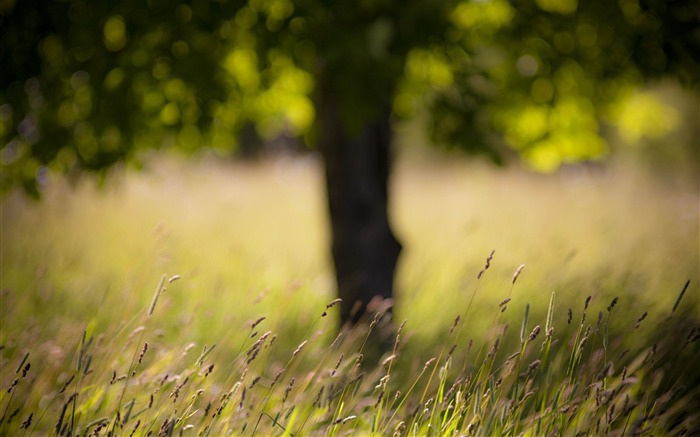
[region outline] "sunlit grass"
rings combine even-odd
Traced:
[[[554,176],[537,176],[514,169],[500,170],[456,159],[400,160],[393,184],[392,218],[405,248],[400,266],[394,330],[406,319],[398,340],[383,357],[362,348],[363,333],[347,336],[329,348],[336,335],[335,307],[320,315],[335,296],[327,249],[328,236],[321,169],[313,158],[248,164],[158,158],[145,172],[112,176],[103,189],[86,180],[73,187],[58,179],[51,183],[39,204],[14,195],[2,200],[2,289],[0,431],[11,434],[27,430],[40,434],[69,432],[129,435],[139,422],[136,433],[233,434],[407,434],[544,434],[552,431],[625,434],[633,429],[662,433],[699,426],[696,404],[699,374],[691,365],[698,357],[699,214],[697,186],[669,185],[637,172],[579,168]],[[165,287],[149,315],[157,287],[162,279]],[[687,280],[691,280],[676,311],[674,306]],[[477,279],[493,249],[490,268]],[[355,366],[361,352],[369,362]],[[515,284],[512,274],[524,264]]]
[[[472,291],[475,273],[487,254],[495,248],[494,269],[501,281],[488,290],[505,299],[510,275],[521,264],[527,264],[516,298],[545,306],[550,292],[555,289],[565,301],[586,293],[610,300],[617,293],[630,293],[635,297],[629,303],[640,309],[653,305],[669,305],[675,297],[675,291],[686,279],[698,276],[698,186],[689,185],[686,189],[672,189],[658,180],[628,171],[576,168],[558,175],[546,176],[525,173],[515,169],[498,170],[487,167],[469,166],[458,160],[455,164],[400,168],[396,187],[398,193],[394,217],[407,246],[400,277],[402,291],[421,304],[406,303],[406,312],[416,317],[410,308],[417,308],[419,313],[446,302],[465,303]]]

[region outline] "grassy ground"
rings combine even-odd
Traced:
[[[346,333],[337,338],[335,307],[321,316],[335,297],[326,247],[328,239],[320,167],[313,159],[252,164],[209,162],[187,163],[163,157],[141,173],[121,172],[99,189],[88,180],[71,187],[63,180],[52,180],[40,204],[14,194],[2,200],[0,434],[121,435],[319,434],[323,435],[598,434],[682,434],[700,430],[700,371],[692,363],[698,359],[700,255],[697,185],[670,183],[631,171],[572,169],[553,176],[537,176],[512,169],[500,170],[456,159],[400,160],[393,182],[392,219],[405,247],[398,277],[399,291],[390,347],[382,357],[370,351],[365,332]]]

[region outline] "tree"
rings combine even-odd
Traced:
[[[394,272],[401,248],[387,217],[388,182],[391,166],[391,122],[394,117],[426,116],[427,126],[436,142],[486,154],[499,163],[505,155],[517,154],[538,170],[551,171],[563,162],[596,159],[609,153],[599,123],[613,102],[647,78],[670,75],[690,86],[698,85],[700,49],[696,34],[699,18],[690,2],[654,0],[638,1],[516,0],[446,1],[195,0],[188,5],[175,0],[92,2],[85,0],[56,0],[51,2],[25,1],[0,3],[2,72],[0,119],[2,126],[2,190],[18,185],[35,194],[45,168],[66,172],[82,169],[99,171],[123,159],[133,159],[143,147],[235,149],[239,132],[252,124],[263,138],[283,134],[297,135],[321,152],[325,163],[332,246],[343,321],[357,322],[374,296],[393,297]]]

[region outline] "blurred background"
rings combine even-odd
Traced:
[[[123,159],[137,163],[146,151],[177,149],[198,155],[247,156],[284,152],[296,154],[315,149],[319,80],[330,84],[343,102],[343,119],[369,119],[381,104],[391,104],[394,125],[407,128],[396,149],[428,144],[480,152],[498,162],[519,161],[538,171],[551,172],[568,163],[599,162],[610,157],[638,160],[670,175],[698,175],[698,88],[700,45],[698,8],[690,2],[623,0],[614,6],[602,1],[551,0],[409,1],[369,1],[360,3],[276,0],[226,1],[127,0],[105,3],[70,0],[43,2],[3,0],[0,6],[2,25],[2,82],[0,116],[2,131],[2,191],[20,185],[34,193],[45,171],[70,173],[78,169],[102,170]]]
[[[563,311],[590,293],[604,300],[621,293],[639,315],[647,308],[671,306],[686,280],[690,279],[691,312],[696,319],[699,272],[700,96],[700,10],[693,2],[652,0],[589,1],[559,0],[390,1],[225,0],[1,1],[0,152],[2,193],[2,342],[14,342],[10,327],[34,326],[45,339],[88,317],[101,326],[119,322],[149,303],[152,288],[163,273],[183,275],[183,290],[163,297],[174,313],[167,327],[188,326],[193,339],[224,335],[234,325],[263,314],[279,322],[291,338],[306,325],[306,315],[335,298],[323,153],[318,147],[324,110],[319,93],[329,89],[348,136],[381,117],[385,107],[391,112],[393,172],[388,187],[389,221],[405,247],[397,275],[397,314],[417,321],[435,320],[415,335],[426,342],[455,317],[447,302],[465,306],[486,256],[496,249],[489,291],[506,295],[513,271],[522,263],[527,266],[519,283],[521,296],[545,309],[552,289],[561,290]],[[492,311],[487,293],[475,303],[481,311]]]

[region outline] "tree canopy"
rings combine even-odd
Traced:
[[[352,130],[389,100],[396,118],[422,117],[435,141],[487,154],[497,160],[508,151],[515,151],[535,168],[550,171],[565,162],[603,157],[609,149],[601,133],[601,119],[625,122],[615,110],[645,79],[670,75],[686,85],[696,86],[700,73],[699,13],[692,2],[656,0],[587,1],[567,0],[475,0],[471,1],[313,0],[196,0],[186,3],[174,0],[124,0],[106,3],[82,0],[0,1],[1,32],[0,39],[1,72],[0,103],[2,182],[3,191],[20,184],[32,192],[43,170],[103,169],[143,148],[175,147],[190,150],[206,147],[223,151],[236,150],[240,130],[252,123],[263,139],[283,134],[298,136],[310,145],[314,144],[316,115],[315,94],[326,83],[339,91],[343,120]],[[657,100],[639,99],[644,108],[635,125],[643,134],[665,129],[673,120]]]

